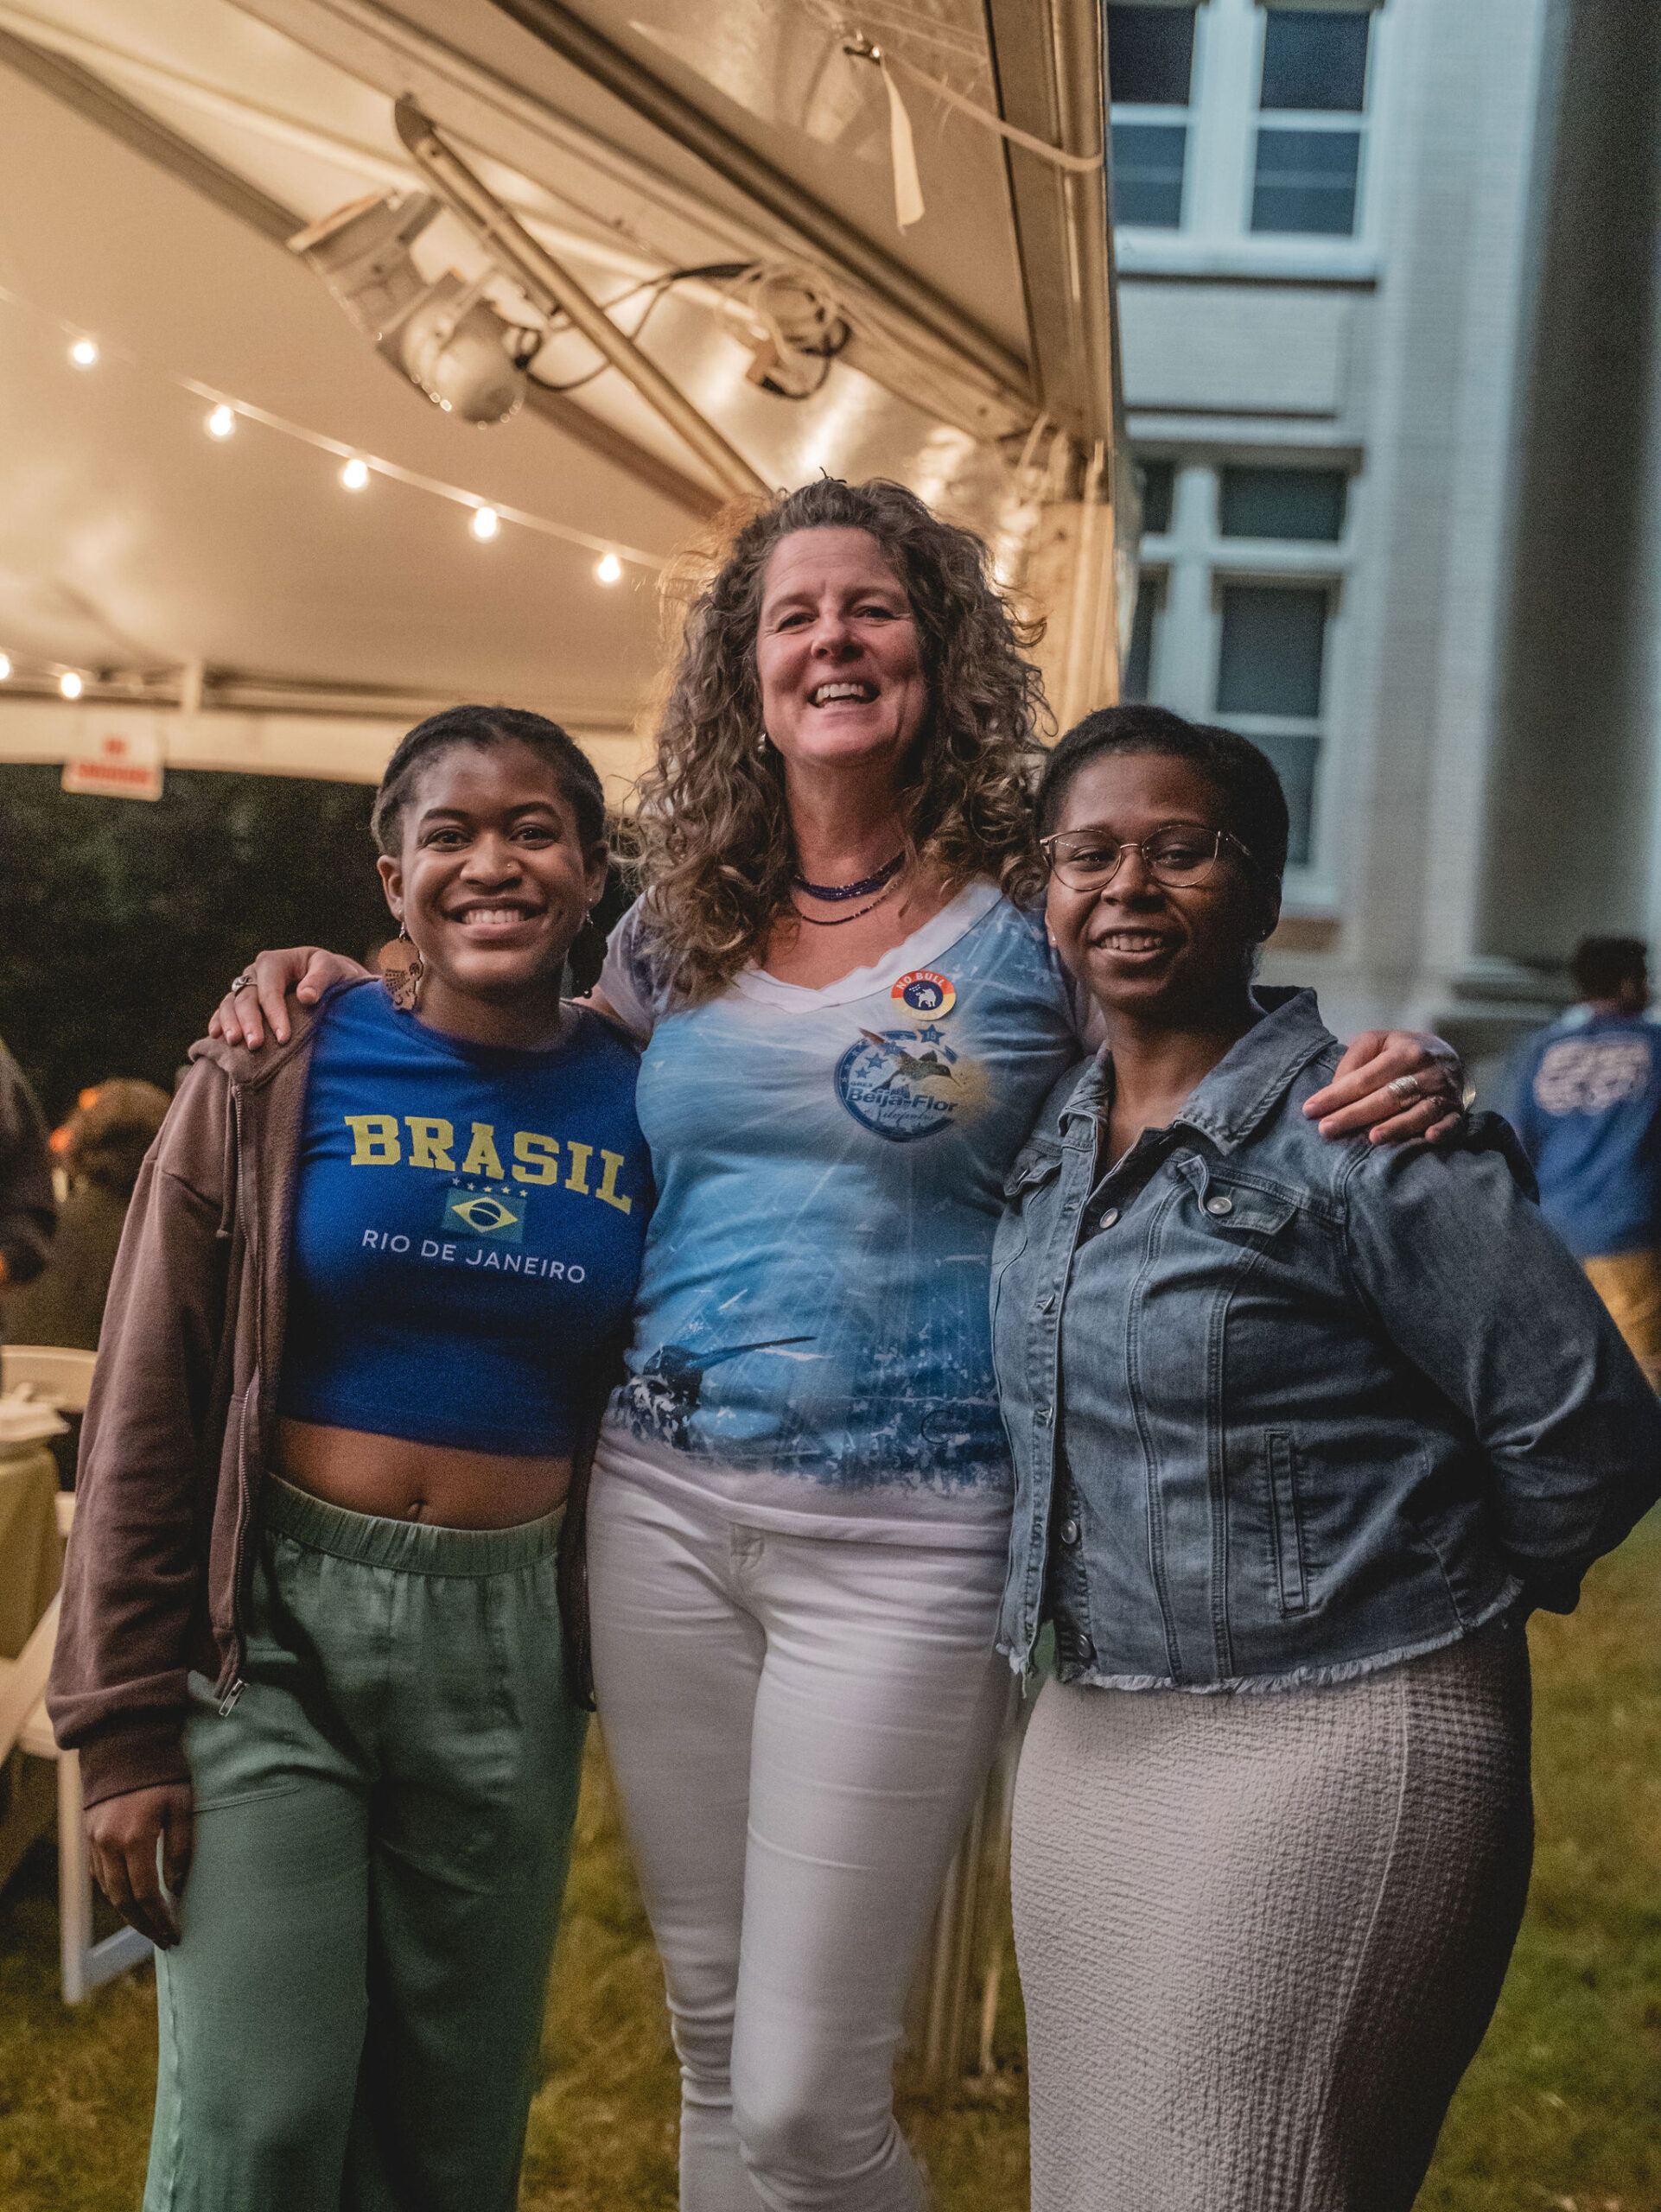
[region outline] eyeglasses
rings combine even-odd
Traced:
[[[1113,880],[1128,853],[1136,852],[1152,879],[1167,888],[1191,888],[1207,880],[1226,843],[1250,861],[1250,850],[1231,832],[1182,826],[1163,830],[1140,842],[1119,842],[1103,831],[1088,830],[1053,834],[1039,841],[1053,873],[1066,888],[1082,893],[1100,891]]]

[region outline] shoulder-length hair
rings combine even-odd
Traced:
[[[640,782],[636,830],[652,958],[672,998],[692,1004],[716,995],[760,949],[774,920],[787,909],[794,857],[780,757],[763,736],[756,645],[767,561],[781,539],[803,529],[850,528],[869,531],[904,588],[917,627],[930,706],[901,779],[898,810],[907,850],[940,873],[949,891],[988,875],[1014,899],[1035,897],[1043,881],[1028,793],[1041,751],[1034,725],[1049,717],[1038,671],[1024,656],[1041,634],[1042,623],[1023,621],[993,584],[986,547],[974,533],[941,520],[905,486],[879,479],[856,486],[824,477],[776,499],[740,529],[721,568],[691,604],[652,765]]]

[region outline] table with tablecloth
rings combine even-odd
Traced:
[[[45,1442],[0,1446],[0,1660],[15,1659],[22,1649],[60,1586],[63,1548],[57,1521],[58,1472],[54,1455]],[[33,1840],[50,1825],[54,1786],[49,1764],[14,1751],[0,1758],[0,1882],[5,1881]]]
[[[63,1548],[57,1524],[58,1471],[51,1450],[44,1442],[0,1449],[0,1658],[16,1658],[60,1586]]]

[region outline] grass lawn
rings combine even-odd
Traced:
[[[1592,1575],[1579,1613],[1533,1622],[1538,1848],[1528,1917],[1494,2024],[1451,2113],[1419,2212],[1661,2212],[1661,1512]],[[545,2077],[532,2111],[522,2200],[525,2212],[673,2212],[676,2091],[655,1956],[620,1845],[603,1764],[595,1750],[587,1776],[576,1861],[544,2040]],[[54,1859],[37,1850],[0,1900],[0,2212],[136,2212],[142,2187],[155,2061],[153,1989],[144,1971],[68,2012],[56,2000]],[[997,2031],[998,2072],[939,2103],[905,2098],[905,2121],[932,2177],[939,2212],[1023,2212],[1026,2202],[1025,2102],[1019,1995],[1009,1976]]]

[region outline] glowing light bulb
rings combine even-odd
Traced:
[[[0,652],[0,682],[9,678],[12,671],[12,665],[8,656]]]
[[[474,510],[471,526],[474,536],[482,541],[490,540],[497,535],[500,528],[500,518],[495,510],[488,505],[482,505]]]
[[[236,429],[236,416],[233,410],[228,405],[221,404],[214,408],[207,418],[206,426],[208,435],[218,440],[228,439]]]
[[[61,695],[67,699],[73,700],[80,697],[83,689],[83,680],[78,673],[72,671],[64,673],[59,679],[59,688]]]
[[[363,489],[368,482],[369,472],[367,463],[361,458],[353,457],[345,463],[340,472],[340,481],[345,488],[354,492]]]
[[[595,574],[600,583],[611,586],[621,579],[622,567],[617,556],[608,550],[596,564]]]
[[[78,368],[87,369],[96,365],[99,358],[99,350],[96,342],[89,337],[83,336],[74,341],[69,350],[69,359]]]

